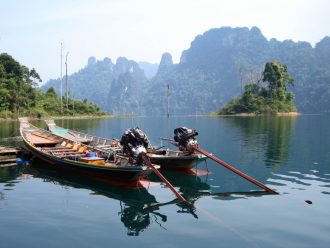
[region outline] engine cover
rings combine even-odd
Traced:
[[[142,159],[142,155],[144,155],[147,153],[147,149],[149,144],[149,141],[147,136],[142,130],[137,127],[133,128],[131,128],[125,131],[121,138],[120,145],[121,143],[123,154],[127,154],[133,158],[134,161],[135,159],[136,164],[140,164],[143,162]]]
[[[198,132],[194,129],[189,128],[185,127],[179,127],[174,130],[174,139],[177,143],[178,141],[179,146],[184,148],[184,149],[188,151],[193,152],[192,146],[198,146],[198,143],[196,139],[195,138],[198,134]]]

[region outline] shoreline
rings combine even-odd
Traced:
[[[266,116],[270,116],[274,117],[279,116],[279,117],[284,116],[297,116],[302,115],[302,113],[296,112],[280,112],[276,113],[263,114],[247,113],[240,113],[228,115],[220,115],[212,113],[210,114],[187,115],[182,115],[182,116],[197,117],[249,117]],[[35,117],[27,117],[31,120],[39,120],[52,119],[56,120],[65,119],[95,119],[120,118],[131,118],[132,116],[128,116],[104,115],[83,115],[79,116],[53,116],[37,118]],[[0,118],[0,122],[9,121],[18,121],[18,118]],[[140,116],[134,116],[135,117],[142,117]],[[176,116],[172,116],[170,117],[174,117]]]
[[[252,113],[239,113],[230,115],[230,114],[225,115],[221,115],[215,114],[211,116],[217,116],[215,117],[222,116],[227,116],[244,117],[248,117],[265,116],[297,116],[302,114],[298,112],[278,112],[276,113],[264,113],[260,114]]]
[[[26,117],[30,120],[37,120],[54,119],[56,120],[61,119],[90,119],[94,118],[99,119],[105,118],[103,119],[109,118],[113,118],[116,116],[110,115],[81,115],[79,116],[53,116],[37,118],[38,117]],[[15,118],[0,118],[0,122],[5,121],[18,121],[18,119],[19,117]]]

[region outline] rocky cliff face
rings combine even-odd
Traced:
[[[158,68],[157,75],[165,75],[170,72],[173,68],[173,63],[172,56],[169,52],[163,54]]]
[[[73,96],[81,99],[86,98],[100,105],[104,110],[114,114],[145,114],[162,115],[166,114],[167,96],[167,85],[170,85],[170,114],[191,114],[208,113],[216,110],[225,105],[228,101],[241,93],[241,88],[261,77],[266,62],[275,59],[288,66],[289,72],[295,80],[295,86],[291,89],[296,95],[296,105],[301,112],[325,112],[330,111],[330,37],[325,37],[314,48],[307,42],[294,42],[288,39],[282,42],[275,39],[267,40],[257,27],[250,28],[236,28],[224,27],[222,28],[212,29],[196,37],[191,43],[190,48],[182,52],[180,64],[173,64],[172,57],[169,53],[164,53],[161,59],[157,73],[154,77],[148,80],[143,71],[136,62],[123,57],[118,58],[114,65],[108,57],[99,62],[94,58],[90,58],[86,67],[69,77],[70,87]],[[52,86],[59,92],[59,79],[50,81],[42,88],[46,89]]]
[[[107,110],[111,113],[119,115],[137,114],[141,114],[142,108],[141,103],[143,96],[145,92],[145,88],[147,83],[147,79],[145,76],[144,71],[140,69],[138,64],[134,61],[123,58],[119,58],[116,63],[114,70],[119,74],[112,82],[112,84],[108,94],[108,103]]]

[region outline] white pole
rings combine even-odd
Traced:
[[[61,40],[61,72],[60,79],[61,83],[60,96],[61,113],[62,115],[63,113],[63,105],[62,101],[63,89],[62,74],[62,57],[63,47],[63,43]]]
[[[68,88],[67,73],[67,58],[69,54],[69,52],[67,52],[66,57],[65,66],[66,64],[66,100],[67,110],[68,108]]]
[[[169,102],[170,90],[170,86],[171,85],[167,84],[167,118],[169,118]]]

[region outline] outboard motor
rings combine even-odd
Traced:
[[[174,140],[179,143],[180,149],[184,149],[190,152],[193,152],[192,146],[198,146],[198,143],[196,139],[195,138],[198,134],[198,133],[195,129],[191,129],[186,127],[179,127],[174,130]]]
[[[142,164],[143,160],[142,159],[142,155],[145,155],[147,152],[147,148],[149,144],[148,138],[144,132],[142,131],[137,127],[133,128],[131,128],[125,131],[121,138],[120,145],[121,143],[123,153],[128,155],[132,157],[135,161],[136,164],[138,165]]]

